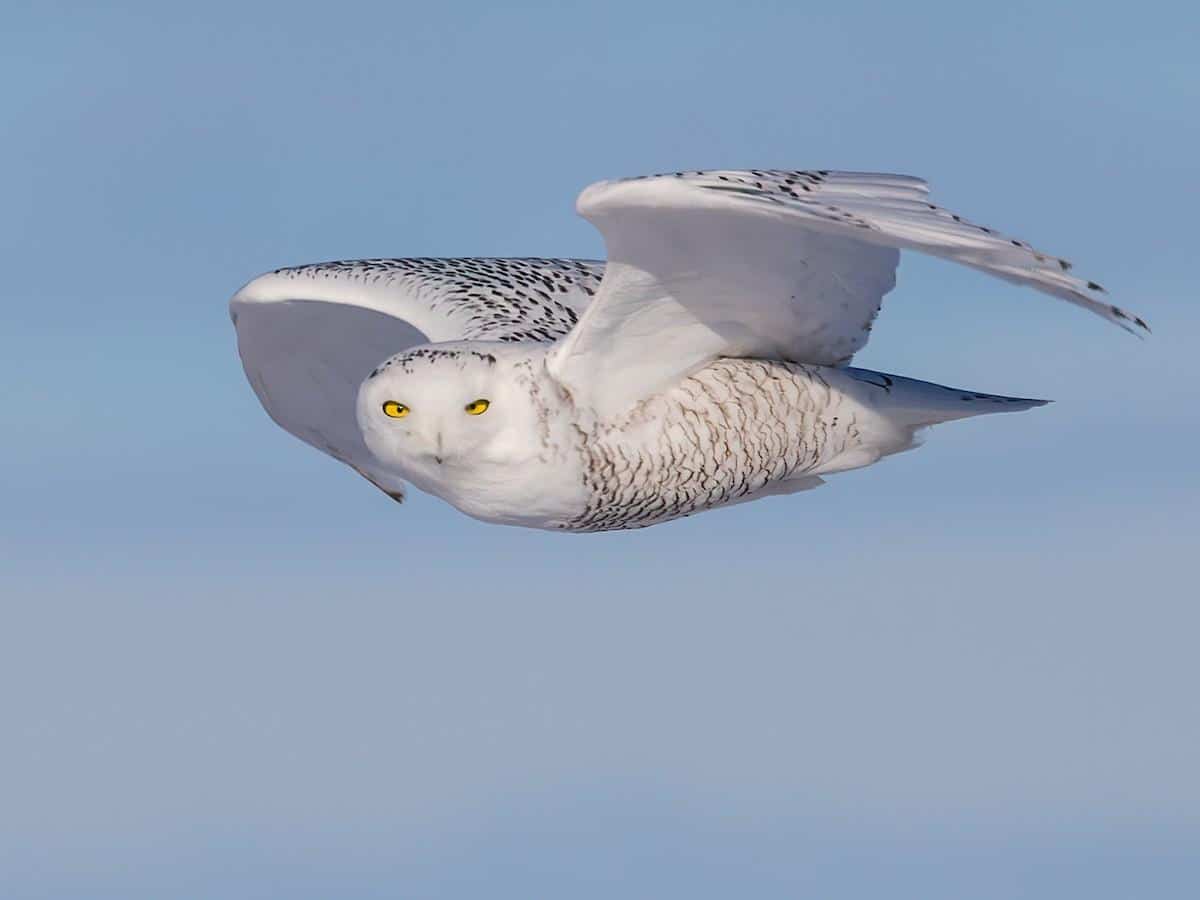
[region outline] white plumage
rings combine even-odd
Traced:
[[[866,341],[883,297],[894,285],[900,247],[921,250],[1066,299],[1132,331],[1147,329],[1143,320],[1107,302],[1100,285],[1073,277],[1070,264],[929,203],[925,182],[904,176],[820,171],[694,171],[600,183],[581,193],[577,208],[605,237],[609,261],[530,259],[363,260],[284,268],[255,279],[233,297],[231,308],[246,374],[268,413],[288,431],[351,466],[398,500],[407,480],[483,520],[545,528],[587,531],[645,526],[712,507],[817,486],[821,475],[865,465],[912,445],[916,429],[950,419],[1041,404],[943,387],[845,367]]]

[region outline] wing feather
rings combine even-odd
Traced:
[[[397,500],[403,496],[403,484],[393,475],[376,469],[359,432],[354,411],[358,386],[381,360],[420,343],[463,340],[554,341],[567,333],[598,287],[604,264],[592,261],[545,259],[374,259],[324,263],[276,270],[250,281],[230,300],[230,311],[237,333],[239,351],[248,380],[269,416],[288,432],[350,466]]]
[[[929,201],[926,182],[904,175],[827,171],[726,170],[686,172],[597,183],[582,191],[576,208],[604,234],[609,262],[596,300],[550,356],[550,368],[568,390],[604,415],[614,414],[718,356],[762,356],[829,365],[845,364],[864,345],[884,295],[894,286],[899,249],[916,249],[1070,301],[1132,332],[1149,331],[1142,319],[1110,303],[1101,285],[1075,276],[1069,262],[990,228],[976,224]]]

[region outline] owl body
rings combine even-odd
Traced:
[[[851,450],[860,450],[864,434],[860,424],[869,411],[837,385],[844,378],[816,367],[765,360],[721,359],[622,415],[601,420],[578,408],[545,372],[544,354],[500,360],[492,374],[521,385],[511,407],[493,399],[486,415],[507,422],[492,439],[465,453],[437,457],[394,443],[370,442],[377,455],[392,459],[397,474],[475,518],[494,523],[583,532],[637,528],[754,497],[812,486],[810,475]],[[402,362],[384,376],[393,382],[363,403],[364,430],[389,425],[377,412],[382,396],[427,397],[433,392],[422,383],[411,384],[413,371]],[[456,379],[462,370],[448,357],[439,361],[445,379]],[[522,395],[528,396],[531,408],[523,408]],[[460,396],[445,404],[457,408]],[[414,417],[421,411],[414,398]]]
[[[1042,405],[1045,401],[985,394],[857,368],[817,366],[773,360],[725,358],[715,361],[667,391],[638,405],[628,414],[587,427],[576,419],[581,476],[587,492],[583,507],[568,520],[545,527],[584,532],[639,528],[726,505],[816,488],[825,482],[820,476],[863,467],[915,446],[920,430],[942,422],[991,412],[1018,411]]]
[[[555,530],[586,532],[639,528],[729,504],[812,488],[822,483],[818,475],[863,466],[911,446],[915,431],[923,425],[977,412],[981,399],[1018,403],[868,371],[755,359],[719,359],[620,416],[600,419],[577,407],[546,370],[545,352],[498,345],[481,354],[477,349],[419,348],[394,358],[364,394],[360,414],[372,451],[398,475],[471,516],[489,522]],[[432,424],[404,427],[390,422],[380,411],[390,397],[402,397]],[[459,410],[468,396],[482,391],[494,395],[486,415],[494,425],[473,422]],[[447,424],[457,422],[477,439],[454,433],[456,452],[444,451]],[[939,408],[937,398],[953,397],[949,409]],[[465,380],[472,386],[465,394],[457,386]],[[916,417],[903,412],[911,406],[921,411]]]

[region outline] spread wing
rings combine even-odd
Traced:
[[[604,234],[609,260],[595,301],[550,356],[549,369],[580,403],[603,415],[614,415],[719,356],[758,356],[829,365],[845,364],[864,345],[884,295],[894,286],[900,247],[924,251],[1054,295],[1090,310],[1128,330],[1148,330],[1142,320],[1107,302],[1100,285],[1072,276],[1070,263],[929,203],[926,182],[908,176],[824,171],[755,170],[688,172],[596,183],[581,192],[576,209]]]
[[[230,310],[246,375],[266,411],[284,430],[351,466],[397,500],[403,498],[403,485],[395,476],[373,469],[372,459],[360,435],[354,414],[357,388],[378,362],[415,344],[456,340],[553,341],[566,335],[599,286],[604,264],[592,261],[541,259],[377,259],[316,264],[276,270],[250,281],[231,299]]]

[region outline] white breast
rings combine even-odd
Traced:
[[[583,483],[581,457],[575,448],[556,447],[535,462],[517,466],[496,464],[442,466],[440,472],[411,473],[409,477],[417,487],[441,497],[466,514],[487,522],[557,530],[574,517],[586,506],[586,491]]]

